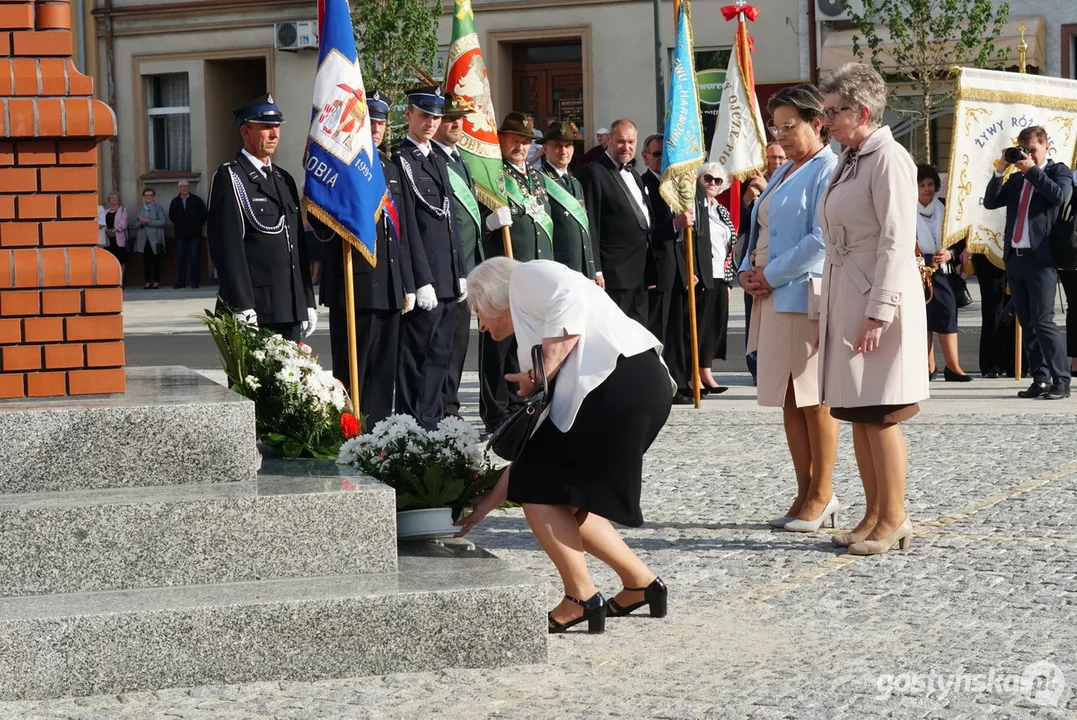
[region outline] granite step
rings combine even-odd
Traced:
[[[0,700],[12,700],[122,693],[178,687],[269,681],[304,681],[445,668],[483,668],[546,662],[547,644],[543,587],[528,574],[509,570],[503,562],[477,551],[452,557],[400,557],[399,573],[297,579],[18,598],[0,598]]]
[[[0,596],[38,595],[320,576],[395,572],[396,566],[395,498],[391,488],[334,465],[298,462],[279,468],[292,471],[290,475],[259,475],[255,482],[33,493],[0,496],[0,543],[4,558],[0,566]],[[335,470],[337,474],[303,476],[304,472],[324,473]]]
[[[255,443],[255,404],[185,367],[127,368],[127,393],[116,395],[0,400],[0,494],[200,483],[253,481],[260,460]]]

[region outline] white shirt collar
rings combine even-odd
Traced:
[[[446,156],[452,158],[455,148],[451,148],[433,138],[430,142],[438,147],[444,152]]]
[[[548,167],[554,170],[557,174],[559,178],[563,177],[567,174],[567,170],[563,171],[559,169],[547,160],[545,163]]]
[[[620,167],[622,165],[608,152],[610,151],[606,150],[606,154],[616,167],[619,167],[621,172],[630,171],[626,163],[624,167]]]
[[[424,156],[424,157],[428,157],[432,149],[430,143],[421,143],[412,136],[408,135],[407,138],[411,143],[417,147]]]
[[[527,167],[526,162],[523,166],[519,166],[507,160],[506,161],[509,165],[515,169],[522,175],[527,176]]]
[[[244,148],[240,150],[251,162],[255,167],[262,171],[263,175],[267,177],[272,169],[272,165],[271,162],[264,163],[259,159],[255,157]]]

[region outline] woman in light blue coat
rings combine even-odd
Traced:
[[[796,474],[797,495],[787,513],[769,523],[793,532],[815,532],[829,518],[833,525],[839,501],[834,497],[831,480],[837,453],[838,423],[821,404],[818,377],[818,339],[817,294],[826,250],[816,210],[838,159],[828,146],[829,136],[824,124],[822,96],[813,85],[803,84],[777,92],[767,105],[773,120],[770,132],[790,160],[774,172],[766,188],[753,206],[748,247],[739,272],[740,285],[754,298],[747,352],[758,352],[757,398],[761,406],[782,407],[785,431]]]

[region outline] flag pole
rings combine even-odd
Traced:
[[[699,360],[699,346],[695,294],[695,286],[694,235],[692,227],[685,227],[685,241],[687,272],[687,290],[692,370],[692,384],[694,408],[701,409],[701,382]],[[681,0],[674,0],[674,29],[679,26],[681,7]],[[692,78],[693,84],[696,78]]]
[[[357,336],[355,318],[355,300],[353,266],[352,247],[350,243],[342,240],[344,259],[344,270],[347,332],[349,353],[349,381],[350,395],[355,416],[360,419],[360,389],[359,385]]]
[[[1014,322],[1015,345],[1014,350],[1014,373],[1015,381],[1020,383],[1023,375],[1022,360],[1023,330],[1020,321],[1015,313]],[[1020,34],[1020,42],[1018,46],[1019,56],[1019,72],[1023,74],[1027,72],[1026,61],[1026,55],[1028,47],[1025,37],[1028,27],[1022,22],[1018,27]]]
[[[501,227],[502,233],[504,256],[508,258],[513,258],[511,235],[510,230],[508,226]]]

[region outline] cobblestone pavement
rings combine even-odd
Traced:
[[[629,542],[671,587],[670,615],[665,621],[641,617],[610,620],[605,635],[571,634],[551,637],[549,664],[492,670],[453,670],[305,683],[275,682],[0,705],[0,718],[654,718],[1077,717],[1077,402],[1018,401],[1013,381],[978,381],[962,388],[933,383],[937,395],[905,429],[910,449],[908,510],[918,530],[909,551],[856,559],[831,546],[827,533],[800,535],[769,530],[764,521],[786,510],[794,485],[779,412],[758,409],[743,378],[727,378],[741,383],[728,394],[705,400],[703,412],[678,407],[646,460],[644,487],[645,528],[625,531]],[[560,598],[554,571],[528,531],[519,510],[495,513],[472,535],[477,543],[547,581],[550,607]],[[834,484],[844,505],[838,529],[857,523],[863,500],[846,425]],[[1057,700],[1042,689],[1026,691],[1015,678],[1037,662],[1051,662],[1067,682]],[[619,588],[613,573],[593,563],[599,586],[610,595]]]

